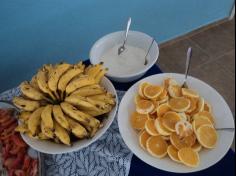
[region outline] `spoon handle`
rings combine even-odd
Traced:
[[[188,76],[190,65],[191,60],[192,56],[192,49],[193,48],[189,47],[187,53],[186,67],[185,74],[185,83],[186,81]]]
[[[128,36],[129,31],[131,24],[132,21],[130,16],[129,18],[126,29],[125,35],[125,39],[123,45],[123,47],[126,43]]]

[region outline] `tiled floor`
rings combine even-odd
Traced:
[[[210,84],[210,85],[218,90],[220,94],[222,94],[230,106],[232,111],[235,117],[235,19],[231,21],[226,21],[207,27],[203,29],[197,30],[178,39],[165,44],[161,45],[160,53],[160,57],[157,64],[159,65],[164,72],[171,72],[182,73],[184,72],[186,55],[185,57],[186,50],[190,46],[192,46],[193,50],[192,67],[191,65],[190,75],[198,78]],[[233,144],[233,148],[235,149],[235,144]]]

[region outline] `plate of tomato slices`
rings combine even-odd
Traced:
[[[31,149],[23,140],[18,132],[15,132],[15,128],[17,127],[17,120],[15,116],[16,112],[14,108],[9,105],[4,103],[0,103],[0,175],[3,176],[23,176],[27,175],[34,176],[39,176],[41,175],[40,166],[40,157],[39,153]]]

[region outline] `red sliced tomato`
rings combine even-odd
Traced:
[[[31,161],[31,158],[27,155],[25,155],[24,160],[24,161],[23,165],[22,170],[27,171],[29,169]]]
[[[26,147],[27,145],[18,134],[13,135],[11,136],[11,140],[12,140],[14,144],[20,147]]]

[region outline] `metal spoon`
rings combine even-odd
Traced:
[[[182,88],[188,88],[187,81],[187,79],[190,67],[192,55],[192,49],[193,48],[189,47],[187,53],[186,66],[185,71],[185,75],[184,82],[182,86]]]
[[[122,46],[119,47],[118,51],[118,55],[119,55],[125,50],[125,46],[128,36],[129,29],[131,24],[131,20],[132,21],[130,17],[127,24],[125,35],[125,38]]]
[[[149,47],[148,51],[145,57],[145,60],[144,65],[147,65],[148,64],[148,60],[147,57],[150,51],[155,40],[153,37],[150,47],[149,45]]]

